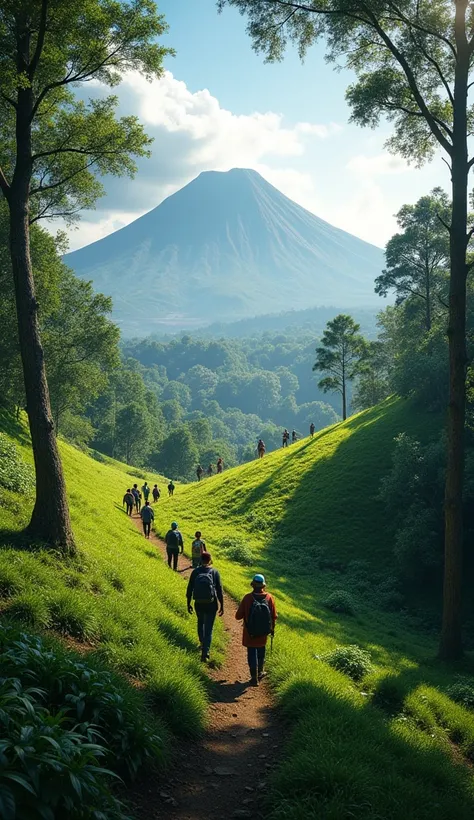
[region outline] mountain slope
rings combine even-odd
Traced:
[[[328,224],[290,200],[253,170],[235,169],[226,173],[205,172],[151,211],[124,228],[84,248],[66,255],[65,260],[79,276],[93,280],[95,288],[113,297],[115,318],[125,333],[143,335],[164,326],[190,327],[215,321],[237,319],[280,310],[305,308],[309,305],[365,306],[377,303],[372,284],[383,267],[383,251]]]

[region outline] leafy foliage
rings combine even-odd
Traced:
[[[459,678],[457,681],[447,688],[446,692],[449,697],[457,703],[458,703],[470,710],[474,710],[474,684],[471,678]]]
[[[372,661],[370,653],[362,649],[356,645],[340,646],[322,656],[321,659],[337,670],[347,675],[355,681],[359,681],[373,670]]]
[[[360,326],[348,315],[340,314],[333,320],[329,322],[323,334],[320,347],[316,349],[317,357],[313,370],[329,374],[318,382],[318,386],[325,392],[339,392],[342,397],[342,415],[345,420],[347,412],[347,385],[353,380],[360,370],[360,364],[365,352],[365,341],[359,332]]]
[[[330,593],[324,601],[324,606],[332,611],[349,615],[354,615],[356,612],[356,605],[353,596],[348,592],[344,590],[335,590],[331,593]]]
[[[34,476],[31,467],[23,461],[14,443],[7,438],[4,434],[0,433],[0,486],[12,491],[20,493],[31,493],[34,487]]]

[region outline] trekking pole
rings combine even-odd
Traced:
[[[271,634],[271,656],[273,653],[273,648],[274,634]]]

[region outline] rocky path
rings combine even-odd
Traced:
[[[166,779],[158,783],[150,782],[141,785],[141,792],[132,796],[137,818],[144,820],[171,818],[178,820],[229,820],[233,818],[261,818],[265,816],[263,805],[269,775],[278,757],[281,740],[281,727],[277,720],[269,690],[265,682],[258,687],[249,686],[249,676],[245,650],[241,644],[241,624],[235,620],[236,605],[229,596],[225,596],[224,626],[229,638],[225,664],[218,670],[208,669],[214,683],[209,708],[208,728],[202,740],[182,743],[178,746],[175,767]],[[190,573],[189,559],[180,555],[178,569],[184,577]],[[152,534],[150,540],[165,557],[164,543]],[[141,531],[141,522],[137,516],[136,523]]]

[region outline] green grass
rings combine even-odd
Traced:
[[[470,764],[474,757],[474,714],[447,695],[456,675],[436,661],[436,635],[415,628],[414,620],[387,609],[394,593],[386,579],[393,570],[393,543],[382,506],[377,499],[380,481],[390,465],[394,436],[404,431],[428,441],[439,429],[439,419],[416,411],[410,403],[393,399],[279,452],[194,485],[178,486],[173,499],[163,498],[156,507],[156,530],[163,535],[172,520],[178,520],[188,552],[195,530],[200,528],[228,590],[237,600],[247,591],[253,572],[262,570],[276,599],[280,615],[273,654],[269,660],[270,682],[288,727],[288,741],[278,770],[270,779],[270,801],[266,816],[275,820],[345,820],[468,820],[474,813],[474,789]],[[173,731],[202,725],[206,701],[205,687],[195,655],[195,623],[184,614],[184,581],[167,570],[119,507],[123,492],[131,480],[125,466],[95,461],[63,443],[62,448],[75,530],[84,559],[66,566],[44,550],[33,553],[19,551],[13,532],[0,557],[0,607],[37,625],[91,643],[99,660],[142,682],[153,703]],[[2,511],[5,529],[26,523],[32,501],[3,493]],[[337,647],[359,646],[366,654],[333,653]],[[354,659],[363,659],[362,677],[349,675]],[[469,658],[455,672],[469,675],[473,669]],[[218,630],[216,647],[221,658],[223,649],[222,632]],[[22,437],[22,453],[28,458],[27,440]],[[326,661],[336,656],[338,669]]]
[[[134,480],[132,468],[107,459],[103,464],[61,441],[60,446],[65,471],[74,530],[79,548],[79,558],[66,562],[42,547],[26,550],[20,532],[28,521],[33,499],[30,495],[21,496],[4,489],[0,491],[0,613],[34,630],[49,630],[73,646],[81,644],[90,656],[119,672],[145,692],[158,718],[176,734],[197,735],[205,726],[208,684],[199,662],[195,620],[187,614],[184,581],[169,570],[152,544],[145,540],[121,507],[124,491]],[[32,462],[28,439],[23,426],[4,416],[0,416],[0,428],[16,441],[20,454],[26,462]],[[218,625],[214,648],[216,661],[222,659],[224,646],[223,629]],[[165,479],[148,474],[148,482],[163,486]]]
[[[156,526],[162,533],[176,518],[189,546],[194,532],[199,527],[229,592],[238,600],[248,589],[253,572],[265,572],[270,590],[275,594],[280,616],[270,668],[270,683],[291,727],[289,744],[272,782],[270,815],[275,820],[308,818],[378,820],[392,819],[441,820],[473,817],[474,793],[471,768],[473,715],[445,694],[454,679],[452,671],[436,662],[436,634],[415,629],[414,621],[403,614],[385,611],[391,585],[383,586],[394,567],[392,538],[378,494],[380,479],[389,470],[394,437],[403,430],[426,441],[439,432],[440,419],[417,412],[410,403],[393,399],[283,450],[195,485],[178,487],[173,499],[165,500],[158,510]],[[370,655],[367,674],[356,682],[324,661],[337,646],[358,646]],[[468,658],[463,671],[472,669]]]

